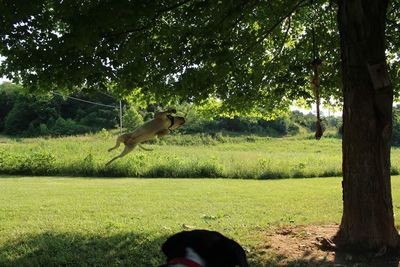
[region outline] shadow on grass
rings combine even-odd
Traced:
[[[0,266],[139,266],[158,266],[164,259],[161,249],[161,244],[167,239],[167,235],[152,240],[144,235],[133,233],[113,235],[111,236],[92,236],[64,233],[46,232],[38,235],[28,236],[24,237],[0,247]]]
[[[377,257],[372,254],[351,254],[339,251],[335,253],[333,260],[325,257],[312,257],[306,252],[300,257],[295,259],[289,258],[287,256],[278,254],[265,256],[250,255],[251,260],[250,266],[255,267],[280,267],[284,266],[291,267],[396,267],[400,266],[400,251],[388,253],[383,256]]]
[[[169,236],[160,236],[153,239],[142,234],[132,233],[127,233],[108,236],[95,236],[63,233],[46,232],[38,235],[25,236],[0,247],[0,266],[122,266],[145,267],[157,266],[165,261],[161,251],[161,245]],[[301,257],[294,259],[287,258],[286,256],[277,254],[272,255],[266,254],[262,255],[255,251],[248,256],[251,267],[271,267],[278,266],[301,267],[311,266],[311,267],[334,266],[338,267],[353,266],[394,267],[399,265],[399,254],[393,254],[382,257],[376,257],[365,255],[351,255],[337,251],[333,261],[322,257],[315,258],[311,257],[305,253]]]

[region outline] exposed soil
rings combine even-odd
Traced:
[[[359,254],[351,254],[339,251],[335,251],[334,244],[330,241],[336,233],[338,229],[338,225],[313,225],[311,226],[296,226],[277,229],[271,232],[267,233],[264,245],[257,250],[265,252],[267,261],[256,263],[257,266],[326,266],[345,267],[373,266],[390,267],[399,266],[399,255],[389,255],[383,251],[361,255]]]

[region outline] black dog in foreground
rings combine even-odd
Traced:
[[[162,246],[162,250],[167,258],[167,264],[158,267],[241,267],[248,267],[245,251],[238,243],[230,239],[215,231],[201,230],[194,230],[192,231],[185,231],[175,234],[167,239],[167,240]]]

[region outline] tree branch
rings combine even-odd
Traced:
[[[274,55],[273,55],[272,59],[268,62],[269,66],[268,64],[269,67],[264,68],[263,75],[264,75],[269,72],[270,72],[271,63],[272,63],[276,60],[283,50],[283,48],[286,42],[289,32],[289,31],[291,27],[291,18],[289,15],[288,20],[288,26],[285,32],[285,34],[281,44],[279,48],[277,53]]]
[[[281,18],[270,28],[265,32],[264,32],[260,38],[260,39],[253,43],[249,46],[241,53],[240,53],[236,59],[239,59],[246,54],[253,48],[258,44],[262,42],[266,39],[268,35],[272,33],[273,30],[277,27],[286,19],[291,16],[293,12],[294,12],[299,8],[300,8],[302,4],[309,0],[300,0],[286,15]]]
[[[221,25],[223,24],[226,19],[236,11],[242,11],[240,16],[238,18],[243,17],[243,11],[246,6],[253,1],[242,1],[237,5],[233,7],[229,10],[227,11],[226,15],[222,18],[218,24]],[[236,25],[236,20],[235,22],[231,25]],[[251,5],[254,6],[254,5],[255,4]]]
[[[141,27],[135,28],[120,32],[112,34],[108,34],[107,37],[117,37],[121,35],[125,35],[128,34],[142,31],[147,29],[151,27],[155,21],[157,19],[165,13],[173,10],[191,1],[192,0],[184,0],[180,2],[179,2],[174,5],[167,7],[166,7],[155,12],[155,15],[151,18],[151,22],[149,22]]]
[[[291,27],[291,18],[289,15],[288,20],[288,25],[282,42],[278,51],[272,58],[270,61],[272,62],[273,61],[280,55],[283,50],[285,44],[289,33],[289,31]]]

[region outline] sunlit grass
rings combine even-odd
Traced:
[[[191,136],[173,136],[146,146],[155,150],[150,152],[137,149],[123,159],[118,160],[109,167],[105,167],[105,163],[120,152],[120,150],[110,153],[106,150],[114,145],[115,137],[110,137],[98,135],[60,138],[52,139],[2,139],[0,146],[0,172],[11,174],[47,175],[100,176],[163,177],[202,177],[253,178],[316,177],[341,175],[341,141],[337,139],[325,139],[318,141],[302,138],[274,138],[249,136],[229,137],[212,137],[203,135]]]
[[[126,265],[133,266],[157,266],[163,259],[160,247],[167,237],[182,230],[203,228],[218,231],[238,241],[244,246],[251,258],[252,266],[257,266],[260,244],[267,239],[265,233],[276,227],[287,225],[329,224],[341,222],[341,178],[288,179],[261,181],[257,180],[197,179],[110,179],[39,177],[4,177],[0,179],[0,266],[58,266],[62,265],[79,266],[89,265],[94,266]],[[400,179],[394,176],[392,184],[395,216],[400,213]],[[400,223],[396,216],[396,225]]]
[[[327,138],[317,141],[307,136],[279,138],[275,138],[252,136],[240,136],[232,137],[220,135],[214,137],[207,135],[176,135],[145,145],[154,150],[150,152],[137,149],[122,159],[116,161],[107,168],[104,163],[121,152],[122,146],[117,150],[110,153],[106,150],[113,146],[115,141],[115,136],[98,135],[92,135],[75,137],[55,138],[14,139],[0,138],[0,173],[26,175],[51,175],[121,177],[152,177],[189,178],[203,177],[272,179],[277,178],[321,177],[340,176],[342,172],[342,164],[341,139]],[[392,148],[392,175],[398,175],[400,163],[400,148]]]
[[[20,266],[25,265],[111,265],[154,266],[162,261],[161,244],[169,235],[185,229],[200,228],[216,230],[239,241],[248,250],[253,251],[261,240],[264,232],[272,227],[283,225],[332,223],[339,221],[341,212],[340,191],[340,179],[336,178],[262,181],[210,179],[103,179],[15,177],[11,178],[3,177],[0,181],[0,265]]]

